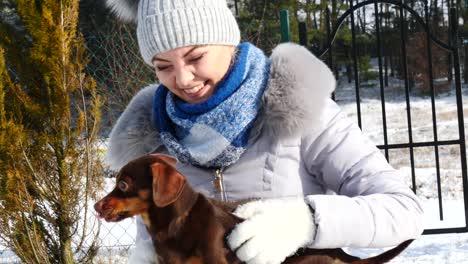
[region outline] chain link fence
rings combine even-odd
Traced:
[[[134,27],[131,25],[125,25],[118,23],[113,23],[108,30],[96,31],[91,35],[85,36],[89,58],[89,62],[87,66],[87,73],[95,79],[100,92],[105,97],[105,104],[102,110],[103,114],[102,133],[103,137],[107,136],[111,128],[132,97],[143,87],[155,81],[155,75],[150,67],[145,64],[139,53]]]
[[[112,127],[131,99],[141,88],[155,81],[152,69],[145,64],[140,56],[133,26],[119,23],[112,23],[110,30],[98,31],[91,35],[85,36],[89,59],[86,73],[94,78],[101,94],[106,99],[102,112],[103,116],[101,130],[102,139],[100,146],[104,157],[107,149],[107,138]],[[94,261],[96,263],[127,263],[128,255],[135,242],[136,228],[134,217],[115,223],[108,223],[104,221],[100,221],[98,241],[99,251]],[[114,172],[106,171],[105,187],[102,193],[101,197],[112,190],[115,184]]]

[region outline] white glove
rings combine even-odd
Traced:
[[[129,258],[127,264],[158,264],[157,257],[153,244],[152,240],[140,215],[135,217],[136,221],[136,228],[137,230],[135,246],[130,252]]]
[[[157,258],[152,241],[153,240],[145,240],[141,239],[136,241],[135,247],[131,252],[127,263],[130,264],[158,264]]]
[[[231,249],[236,252],[237,257],[248,264],[278,264],[284,261],[285,258],[293,254],[301,247],[308,245],[314,241],[316,225],[315,225],[312,211],[302,198],[282,198],[284,199],[261,200],[250,202],[240,206],[235,210],[234,214],[246,220],[238,224],[228,236],[228,244]]]

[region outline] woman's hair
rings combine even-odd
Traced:
[[[240,34],[238,25],[230,9],[228,8],[225,0],[106,0],[108,5],[118,14],[127,20],[133,20],[137,22],[137,37],[142,57],[147,64],[152,65],[152,59],[156,54],[177,48],[192,45],[214,44],[215,45],[232,45],[236,46],[240,41]],[[137,13],[135,8],[136,4],[138,6]],[[131,15],[137,15],[132,19]]]
[[[235,47],[232,54],[232,57],[230,66],[232,66],[237,60],[239,52],[239,48],[237,47]]]

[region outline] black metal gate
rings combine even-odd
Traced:
[[[326,12],[327,16],[327,30],[328,40],[321,50],[310,48],[314,53],[325,61],[329,66],[333,66],[332,45],[340,27],[345,20],[349,19],[352,36],[352,62],[354,70],[355,92],[358,124],[362,129],[360,88],[356,47],[355,21],[354,12],[360,8],[370,5],[374,6],[374,18],[377,46],[377,52],[383,133],[383,144],[378,146],[389,160],[389,151],[399,149],[405,149],[409,151],[411,170],[412,189],[418,194],[418,189],[416,185],[415,160],[414,152],[416,148],[429,147],[433,149],[435,163],[439,220],[444,220],[444,206],[441,188],[441,181],[439,149],[445,146],[454,146],[459,147],[459,154],[461,170],[464,210],[464,226],[425,229],[424,234],[468,232],[468,193],[466,147],[462,99],[462,93],[458,47],[459,40],[456,7],[449,8],[449,38],[448,43],[443,42],[432,34],[429,24],[429,14],[427,0],[425,1],[424,18],[409,6],[401,1],[391,0],[369,0],[353,4],[353,0],[349,0],[349,9],[340,16],[332,26],[330,22],[330,11]],[[387,119],[384,88],[385,88],[383,74],[381,33],[379,11],[379,4],[389,4],[397,8],[400,21],[401,47],[401,58],[403,70],[407,122],[408,142],[395,144],[389,143],[387,132]],[[406,29],[405,17],[409,12],[426,32],[428,67],[432,120],[433,140],[414,140],[411,110],[410,87],[407,59],[406,40],[404,36]],[[438,134],[435,101],[435,94],[433,72],[432,51],[430,43],[434,43],[451,54],[453,79],[456,96],[456,108],[458,127],[458,139],[440,140]],[[299,40],[301,44],[307,45],[307,34],[304,23],[299,23]]]

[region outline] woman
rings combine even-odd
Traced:
[[[184,174],[195,189],[209,196],[224,200],[236,200],[253,197],[262,199],[242,205],[235,213],[246,220],[229,233],[228,243],[241,260],[251,263],[279,263],[301,247],[323,248],[391,246],[420,235],[423,229],[422,221],[423,211],[417,198],[405,184],[402,175],[389,165],[381,153],[353,122],[346,117],[329,97],[335,86],[334,76],[324,64],[305,49],[295,44],[282,44],[274,49],[270,58],[250,43],[239,43],[240,36],[238,26],[224,0],[107,0],[110,7],[123,18],[137,22],[137,35],[141,53],[146,63],[154,68],[160,83],[145,87],[133,98],[111,132],[107,160],[112,169],[118,169],[131,159],[152,152],[168,153],[180,160],[177,169]],[[151,242],[141,220],[137,220],[137,250],[146,247],[151,248]],[[149,260],[133,259],[134,263],[143,263]]]

